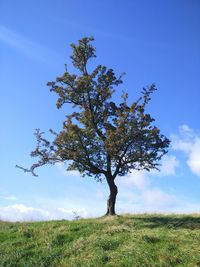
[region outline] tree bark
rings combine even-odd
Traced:
[[[115,210],[115,209],[116,198],[118,191],[117,187],[114,182],[114,178],[112,176],[110,177],[106,177],[108,185],[110,190],[110,194],[107,201],[107,210],[106,215],[116,215]]]

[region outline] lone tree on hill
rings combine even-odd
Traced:
[[[140,98],[129,106],[127,103],[128,94],[123,93],[120,105],[118,105],[110,100],[114,92],[114,88],[122,83],[122,76],[117,78],[113,70],[99,64],[93,71],[89,72],[87,68],[89,60],[96,57],[94,46],[90,43],[95,39],[86,37],[78,41],[78,45],[73,44],[71,45],[73,52],[71,59],[74,67],[78,70],[80,74],[70,74],[67,69],[61,77],[57,77],[55,81],[47,83],[51,91],[55,92],[58,96],[57,104],[58,109],[67,103],[72,104],[75,112],[67,116],[67,119],[63,123],[63,128],[59,133],[49,130],[54,136],[54,141],[51,142],[44,138],[42,133],[38,128],[35,133],[37,144],[35,150],[31,152],[31,156],[39,158],[38,162],[34,164],[28,169],[18,166],[26,172],[30,172],[36,177],[35,169],[43,165],[69,161],[68,170],[77,170],[83,175],[93,176],[97,181],[101,181],[105,178],[109,187],[110,193],[107,203],[107,215],[115,215],[115,208],[116,198],[118,191],[115,181],[117,176],[123,176],[132,170],[145,170],[158,169],[158,162],[166,152],[170,142],[164,135],[160,134],[160,130],[151,123],[155,120],[149,114],[145,113],[146,106],[150,100],[150,96],[156,89],[154,84],[142,90]]]

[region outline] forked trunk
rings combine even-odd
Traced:
[[[111,177],[107,177],[107,181],[109,186],[110,192],[110,194],[107,201],[107,210],[106,215],[113,215],[117,214],[115,212],[115,208],[116,198],[118,191],[117,187],[114,182],[114,179]]]

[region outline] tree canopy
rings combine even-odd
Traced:
[[[64,74],[55,80],[47,83],[51,91],[56,93],[58,97],[56,105],[58,109],[62,108],[64,104],[73,104],[74,112],[68,115],[63,123],[62,130],[58,133],[50,130],[55,139],[51,142],[44,138],[43,134],[38,128],[35,133],[37,144],[35,150],[31,152],[31,156],[40,159],[28,169],[21,167],[24,171],[29,171],[36,177],[35,169],[43,165],[50,164],[54,164],[58,162],[68,162],[68,166],[67,170],[77,170],[83,175],[93,176],[98,181],[102,181],[105,177],[110,189],[110,195],[108,201],[108,205],[107,214],[115,214],[115,203],[117,192],[117,188],[114,181],[117,176],[123,176],[132,170],[145,170],[149,171],[159,167],[159,161],[166,152],[170,142],[153,123],[154,119],[145,110],[147,105],[151,99],[151,95],[156,89],[154,84],[146,88],[142,89],[140,97],[130,105],[128,105],[128,93],[123,93],[119,105],[112,101],[112,97],[116,89],[122,82],[122,75],[117,77],[112,69],[99,65],[91,72],[88,71],[88,65],[90,60],[96,57],[96,51],[91,41],[95,40],[91,37],[85,37],[78,41],[78,44],[71,44],[73,52],[71,58],[73,65],[79,72],[79,74],[70,74],[66,66]]]

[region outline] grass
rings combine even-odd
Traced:
[[[16,223],[0,222],[0,266],[41,267],[47,267],[51,266],[60,267],[99,267],[104,266],[111,267],[158,267],[184,266],[190,267],[200,266],[200,215],[127,215],[125,216],[104,217],[96,219],[83,219],[75,221],[56,221],[44,222]]]

